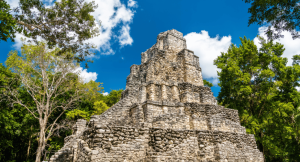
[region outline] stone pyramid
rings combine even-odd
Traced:
[[[78,120],[74,127],[73,135],[66,137],[64,147],[52,156],[50,162],[167,162],[202,162],[214,161],[227,162],[232,161],[246,162],[264,162],[263,154],[257,148],[255,139],[253,135],[246,134],[245,128],[241,126],[237,110],[229,109],[218,105],[210,88],[204,86],[198,56],[194,55],[193,51],[186,49],[186,41],[183,37],[183,34],[173,29],[159,34],[157,38],[157,43],[145,52],[141,53],[141,65],[132,65],[130,68],[130,74],[127,78],[126,89],[123,91],[121,100],[101,115],[94,115],[88,123],[84,120]]]

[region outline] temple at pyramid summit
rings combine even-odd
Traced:
[[[126,81],[126,88],[122,93],[122,97],[120,101],[114,105],[101,115],[95,115],[91,117],[90,121],[78,120],[73,128],[73,134],[65,138],[64,145],[62,149],[57,152],[50,158],[50,162],[215,162],[264,162],[263,154],[257,148],[255,137],[251,134],[247,134],[245,128],[241,126],[238,111],[218,105],[216,100],[211,91],[210,87],[204,86],[199,59],[191,50],[187,49],[186,42],[182,34],[174,29],[158,34],[156,44],[141,54],[141,65],[132,65],[130,68],[130,73]]]

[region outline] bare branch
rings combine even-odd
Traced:
[[[14,93],[11,93],[12,95],[15,99],[14,101],[13,99],[12,106],[15,102],[16,103],[24,107],[32,114],[34,118],[39,119],[26,105],[24,105]]]

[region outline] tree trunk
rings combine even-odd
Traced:
[[[38,144],[38,147],[36,155],[36,161],[34,162],[40,162],[42,157],[42,151],[44,150],[45,146],[45,126],[46,126],[43,122],[41,123],[40,124],[40,132]]]
[[[31,142],[32,136],[32,127],[33,127],[31,124],[31,133],[30,131],[31,134],[29,140],[28,148],[27,151],[27,155],[26,159],[27,161],[30,153]]]

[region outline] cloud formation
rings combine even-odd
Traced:
[[[97,0],[95,4],[98,4],[98,8],[93,13],[93,15],[97,21],[101,21],[100,35],[87,41],[96,45],[98,50],[102,54],[115,54],[111,47],[111,42],[118,41],[121,47],[128,45],[132,45],[133,41],[132,37],[130,35],[130,26],[129,26],[132,22],[133,17],[135,12],[134,8],[138,7],[137,6],[137,2],[133,0],[129,0],[127,6],[119,1],[121,0]],[[91,2],[93,0],[86,0],[87,2]],[[116,30],[119,32],[114,32]]]
[[[91,39],[87,40],[87,42],[92,43],[96,45],[97,49],[100,53],[100,54],[104,54],[108,55],[110,54],[114,54],[114,50],[112,50],[111,46],[111,42],[118,42],[122,47],[128,45],[132,45],[133,41],[132,37],[130,35],[130,25],[132,22],[133,17],[135,13],[135,8],[138,6],[136,1],[132,0],[128,0],[127,5],[120,2],[120,0],[98,0],[94,2],[99,6],[92,14],[97,22],[101,21],[101,26],[99,26],[100,35]],[[21,34],[16,34],[15,44],[14,47],[19,50],[22,45],[21,37],[26,37]],[[13,8],[18,6],[19,0],[8,0],[8,2]],[[47,8],[48,7],[53,4],[54,0],[50,0],[44,2]],[[91,2],[94,0],[84,0],[87,2]]]
[[[80,75],[79,76],[83,78],[84,82],[85,83],[86,83],[92,80],[95,81],[97,79],[97,75],[99,75],[95,72],[87,72],[87,69],[83,69],[82,67],[78,67],[75,71],[76,72]]]
[[[284,45],[285,50],[282,56],[288,58],[288,61],[287,66],[291,66],[292,64],[292,59],[293,55],[300,54],[300,39],[297,39],[293,40],[292,37],[291,33],[283,30],[282,35],[284,35],[284,38],[278,39],[277,39],[273,42],[278,42]],[[268,27],[264,26],[258,29],[258,35],[264,38],[265,39],[267,39],[267,35],[266,37],[265,32],[266,31]],[[256,38],[254,40],[255,45],[259,48],[262,46],[259,44],[259,40],[260,39]]]
[[[6,1],[10,6],[11,9],[15,8],[19,6],[19,0],[6,0]]]
[[[213,60],[217,58],[222,52],[226,52],[231,43],[231,35],[220,38],[217,36],[214,38],[210,37],[207,31],[202,30],[200,33],[193,32],[188,34],[184,36],[187,42],[187,48],[193,51],[195,55],[199,56],[200,65],[202,69],[203,78],[210,81],[216,86],[219,81],[217,75],[217,71],[219,71],[215,65],[213,65]],[[273,42],[278,42],[284,45],[285,50],[282,56],[288,58],[287,66],[292,66],[292,56],[296,54],[300,54],[300,39],[293,40],[291,34],[286,31],[282,32],[285,38],[278,39]],[[267,36],[265,35],[265,31],[268,28],[264,26],[258,29],[258,35],[263,37],[263,38],[267,39]],[[261,46],[259,43],[259,39],[254,37],[254,42],[259,49]],[[299,87],[296,88],[300,91]]]
[[[128,4],[126,4],[130,7],[138,7],[137,2],[133,0],[128,0]]]
[[[222,52],[226,52],[231,43],[231,36],[225,36],[221,38],[220,39],[218,35],[214,38],[210,37],[207,31],[203,30],[202,31],[198,33],[194,32],[188,34],[183,37],[186,39],[187,44],[187,48],[193,51],[195,55],[199,56],[200,66],[202,70],[202,74],[204,79],[208,80],[213,83],[214,86],[217,86],[218,81],[217,71],[219,71],[215,65],[213,65],[213,60],[217,58],[221,53]]]
[[[128,24],[126,26],[122,26],[121,33],[122,34],[118,37],[120,45],[123,46],[127,45],[131,45],[133,42],[133,40],[130,36],[130,31],[129,33],[130,28]]]

